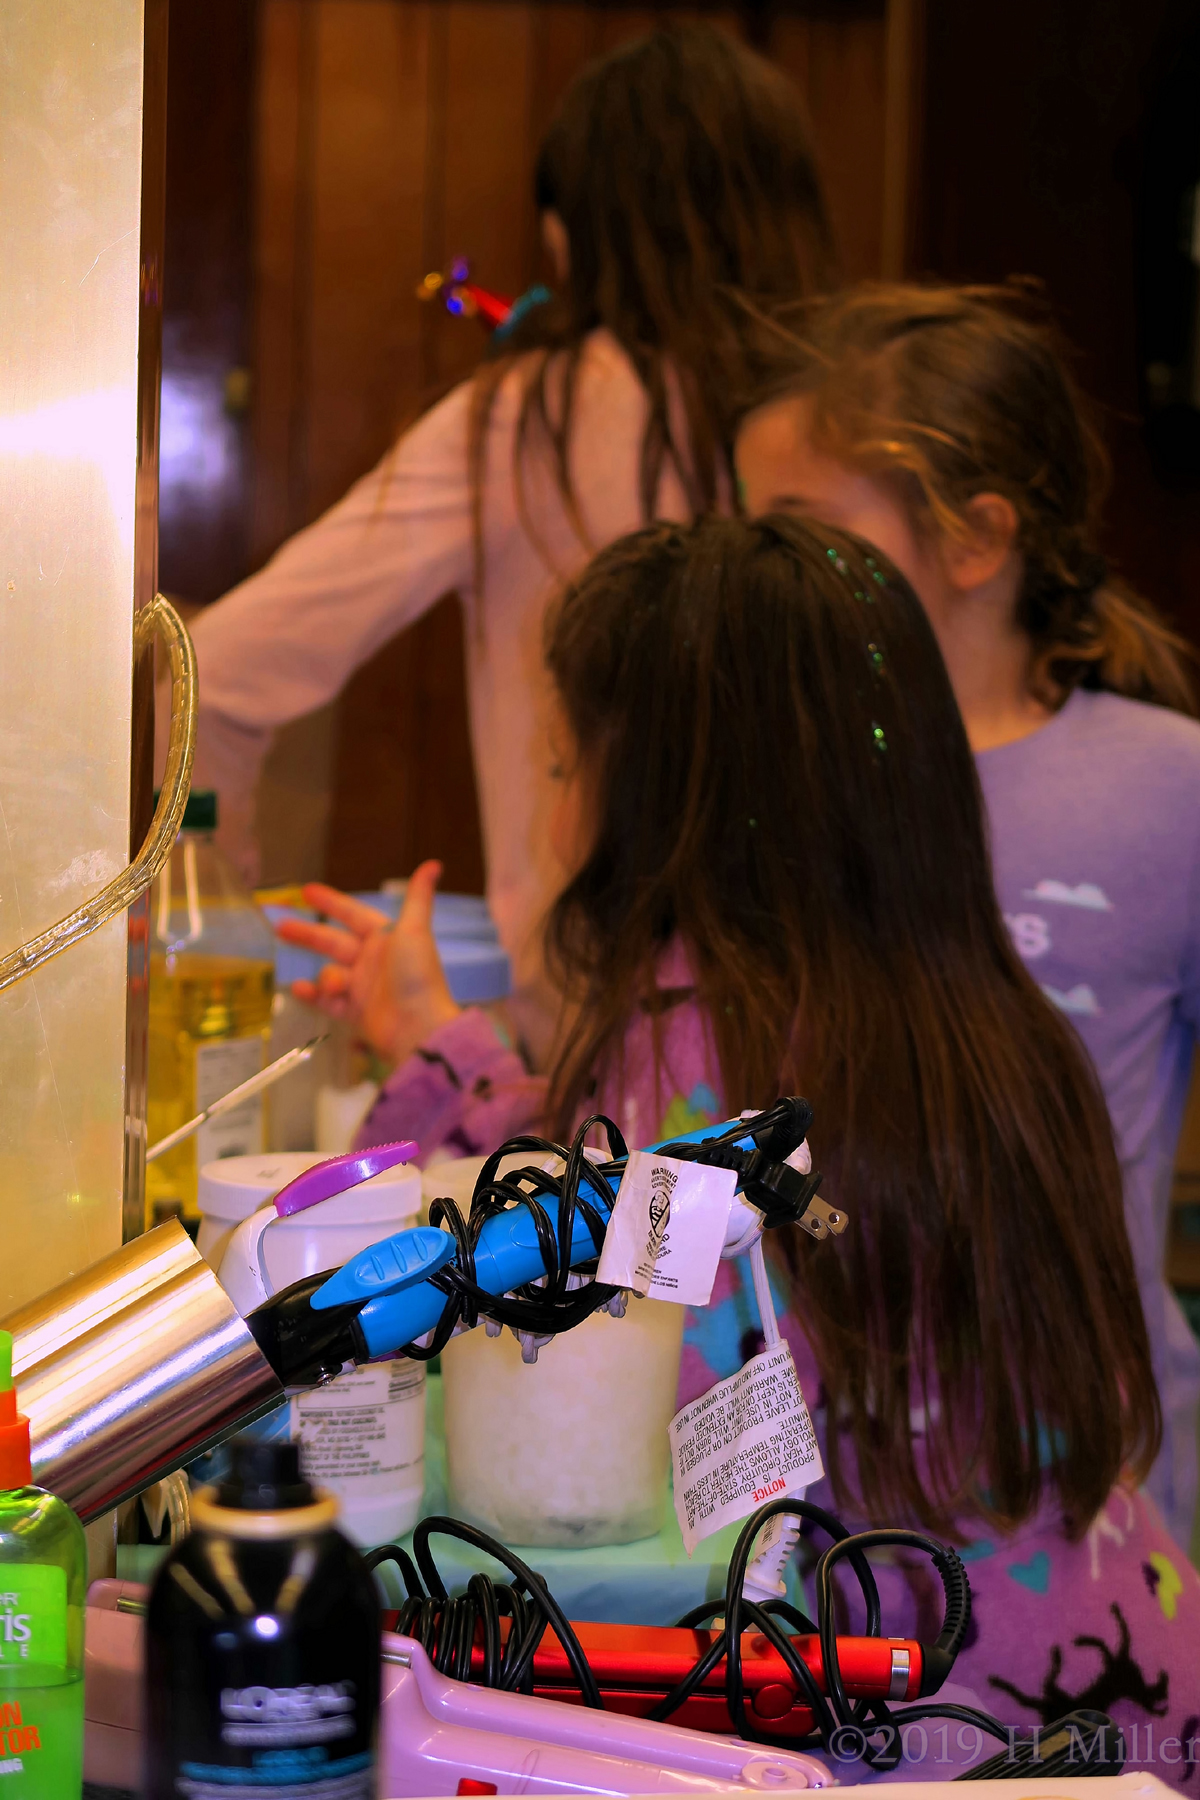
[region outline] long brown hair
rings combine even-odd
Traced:
[[[797,1318],[814,1343],[831,1411],[852,1437],[858,1489],[872,1517],[917,1516],[941,1530],[966,1507],[1008,1523],[1027,1517],[1049,1487],[1075,1531],[1091,1520],[1125,1461],[1145,1471],[1159,1442],[1158,1403],[1122,1207],[1121,1180],[1105,1103],[1082,1049],[1015,956],[994,895],[975,766],[933,632],[913,591],[859,540],[774,517],[651,526],[602,552],[569,591],[548,625],[548,662],[597,800],[594,847],[551,914],[548,950],[580,1011],[551,1088],[557,1124],[573,1123],[594,1075],[619,1079],[621,1041],[667,944],[682,941],[717,1049],[727,1111],[768,1103],[780,1092],[804,1093],[815,1107],[814,1155],[852,1226],[837,1243],[785,1245]],[[831,1430],[830,1473],[843,1494],[852,1479]],[[909,1408],[925,1403],[924,1450],[914,1445]]]
[[[1195,715],[1189,649],[1150,605],[1110,573],[1100,549],[1101,512],[1110,474],[1094,412],[1073,378],[1067,349],[1035,284],[1015,280],[999,288],[869,283],[823,300],[778,312],[774,325],[765,322],[755,374],[743,397],[748,410],[794,391],[814,395],[813,438],[818,447],[861,471],[893,482],[915,526],[960,536],[967,530],[966,504],[981,492],[997,492],[1010,499],[1019,520],[1017,546],[1025,567],[1017,619],[1032,643],[1031,688],[1054,707],[1075,687],[1101,688]]]
[[[639,488],[644,518],[652,518],[665,463],[676,470],[695,514],[714,508],[731,465],[734,396],[744,387],[746,316],[736,294],[767,304],[818,290],[831,276],[831,237],[801,95],[781,72],[721,29],[700,24],[663,27],[591,64],[572,83],[546,132],[536,167],[536,204],[561,216],[569,244],[569,272],[555,299],[534,309],[477,377],[470,444],[478,542],[486,429],[498,387],[516,359],[529,352],[518,432],[518,465],[535,431],[551,444],[558,487],[582,537],[569,460],[573,399],[585,339],[605,326],[631,360],[648,395],[649,409],[640,455]],[[671,377],[682,405],[683,442],[671,415]]]

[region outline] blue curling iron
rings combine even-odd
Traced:
[[[429,1224],[396,1233],[355,1256],[339,1270],[306,1277],[250,1314],[246,1323],[286,1388],[308,1387],[332,1378],[347,1365],[403,1354],[422,1360],[435,1356],[459,1325],[473,1326],[481,1316],[542,1338],[572,1327],[615,1299],[620,1291],[573,1273],[598,1258],[629,1153],[613,1121],[598,1117],[583,1124],[569,1148],[537,1136],[514,1137],[493,1153],[480,1172],[468,1221],[450,1199],[433,1202]],[[764,1112],[693,1131],[650,1147],[664,1155],[732,1169],[755,1229],[796,1224],[818,1240],[844,1229],[845,1215],[819,1199],[820,1175],[795,1166],[813,1116],[806,1100],[788,1097]],[[585,1136],[598,1124],[607,1133],[610,1155],[584,1150]],[[499,1176],[501,1159],[527,1151],[542,1161]]]

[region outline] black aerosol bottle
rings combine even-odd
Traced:
[[[259,1800],[373,1800],[380,1682],[380,1610],[374,1583],[358,1551],[334,1527],[338,1503],[302,1480],[297,1445],[235,1438],[227,1481],[193,1497],[193,1532],[167,1557],[153,1586],[146,1619],[147,1793],[151,1800]]]

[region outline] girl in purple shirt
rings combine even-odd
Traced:
[[[561,1134],[596,1109],[611,1114],[634,1144],[795,1091],[814,1103],[813,1154],[852,1226],[838,1243],[776,1245],[790,1341],[823,1437],[828,1501],[851,1519],[922,1524],[963,1544],[975,1592],[975,1627],[944,1695],[1029,1727],[1081,1705],[1108,1709],[1126,1730],[1131,1758],[1186,1779],[1200,1749],[1200,1584],[1136,1485],[1157,1449],[1158,1412],[1108,1117],[1084,1055],[1015,954],[994,899],[976,772],[936,642],[913,592],[857,540],[778,519],[652,527],[605,550],[570,590],[550,625],[546,658],[558,697],[554,842],[567,882],[548,922],[547,948],[567,1003],[550,1083],[533,1080],[482,1012],[457,1010],[441,977],[428,922],[436,865],[417,871],[399,927],[327,889],[311,895],[345,927],[293,927],[289,935],[336,958],[305,996],[349,1017],[396,1066],[362,1134],[482,1152],[536,1121]],[[898,1776],[949,1777],[984,1753],[975,1732],[952,1725],[943,1733],[911,1732]],[[927,1573],[897,1562],[879,1567],[889,1632],[936,1628]],[[741,1304],[731,1286],[708,1312]]]
[[[1093,1058],[1110,1110],[1121,1157],[1127,1218],[1164,1414],[1163,1447],[1147,1484],[1181,1550],[1191,1548],[1196,1498],[1200,1349],[1164,1274],[1172,1173],[1200,1018],[1200,729],[1178,642],[1145,604],[1109,576],[1099,551],[1099,517],[1106,473],[1102,449],[1053,328],[1026,290],[869,285],[798,310],[795,335],[772,335],[759,397],[740,428],[736,460],[750,511],[787,510],[854,531],[881,547],[912,583],[930,617],[950,674],[984,789],[998,898],[1016,948],[1045,994],[1073,1025]]]

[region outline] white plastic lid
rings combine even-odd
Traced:
[[[202,1215],[235,1224],[245,1219],[306,1170],[327,1159],[317,1152],[281,1152],[224,1158],[207,1163],[199,1171],[198,1204]],[[418,1215],[421,1205],[420,1171],[414,1165],[400,1164],[290,1219],[278,1221],[275,1231],[296,1227],[393,1220]]]

